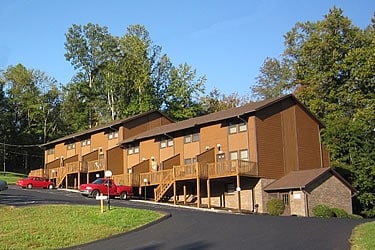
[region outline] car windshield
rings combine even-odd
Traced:
[[[105,180],[103,179],[97,179],[92,183],[95,184],[101,184],[105,183]]]

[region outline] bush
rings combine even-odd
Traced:
[[[282,214],[284,212],[285,208],[285,206],[282,200],[278,199],[272,199],[268,201],[266,205],[267,206],[267,210],[270,215],[278,216]]]
[[[313,212],[314,216],[319,217],[327,218],[331,217],[335,217],[335,215],[331,208],[325,205],[321,204],[319,204],[313,208]]]
[[[339,208],[331,208],[331,210],[334,214],[334,217],[341,218],[348,218],[350,217],[348,213],[343,209]]]

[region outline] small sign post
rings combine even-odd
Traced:
[[[107,198],[107,196],[103,196],[102,193],[100,196],[96,196],[96,200],[100,200],[101,213],[105,212],[104,211],[104,200],[108,199]]]

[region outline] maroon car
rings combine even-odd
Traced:
[[[30,176],[25,178],[17,180],[16,185],[17,185],[23,188],[29,188],[27,189],[36,188],[46,188],[51,189],[55,188],[55,184],[47,179],[40,177],[32,176]]]

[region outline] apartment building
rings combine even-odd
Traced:
[[[292,95],[278,97],[178,122],[172,121],[159,112],[153,111],[100,127],[80,132],[45,144],[45,171],[49,178],[54,180],[61,186],[75,188],[81,183],[89,182],[97,176],[103,176],[105,170],[111,170],[117,183],[138,187],[139,197],[157,201],[211,208],[230,209],[242,212],[266,212],[266,202],[275,196],[283,200],[287,208],[285,214],[294,214],[304,216],[312,215],[309,209],[298,209],[292,206],[306,206],[309,200],[309,192],[316,189],[304,189],[303,197],[296,194],[295,186],[280,188],[273,183],[291,174],[305,171],[314,173],[308,183],[319,183],[316,187],[334,185],[338,186],[342,201],[337,203],[337,207],[341,207],[351,213],[351,187],[337,174],[326,170],[330,168],[329,155],[321,142],[320,131],[324,126],[309,110]],[[329,188],[323,188],[326,196],[334,195]],[[314,196],[314,202],[318,204],[320,200]]]

